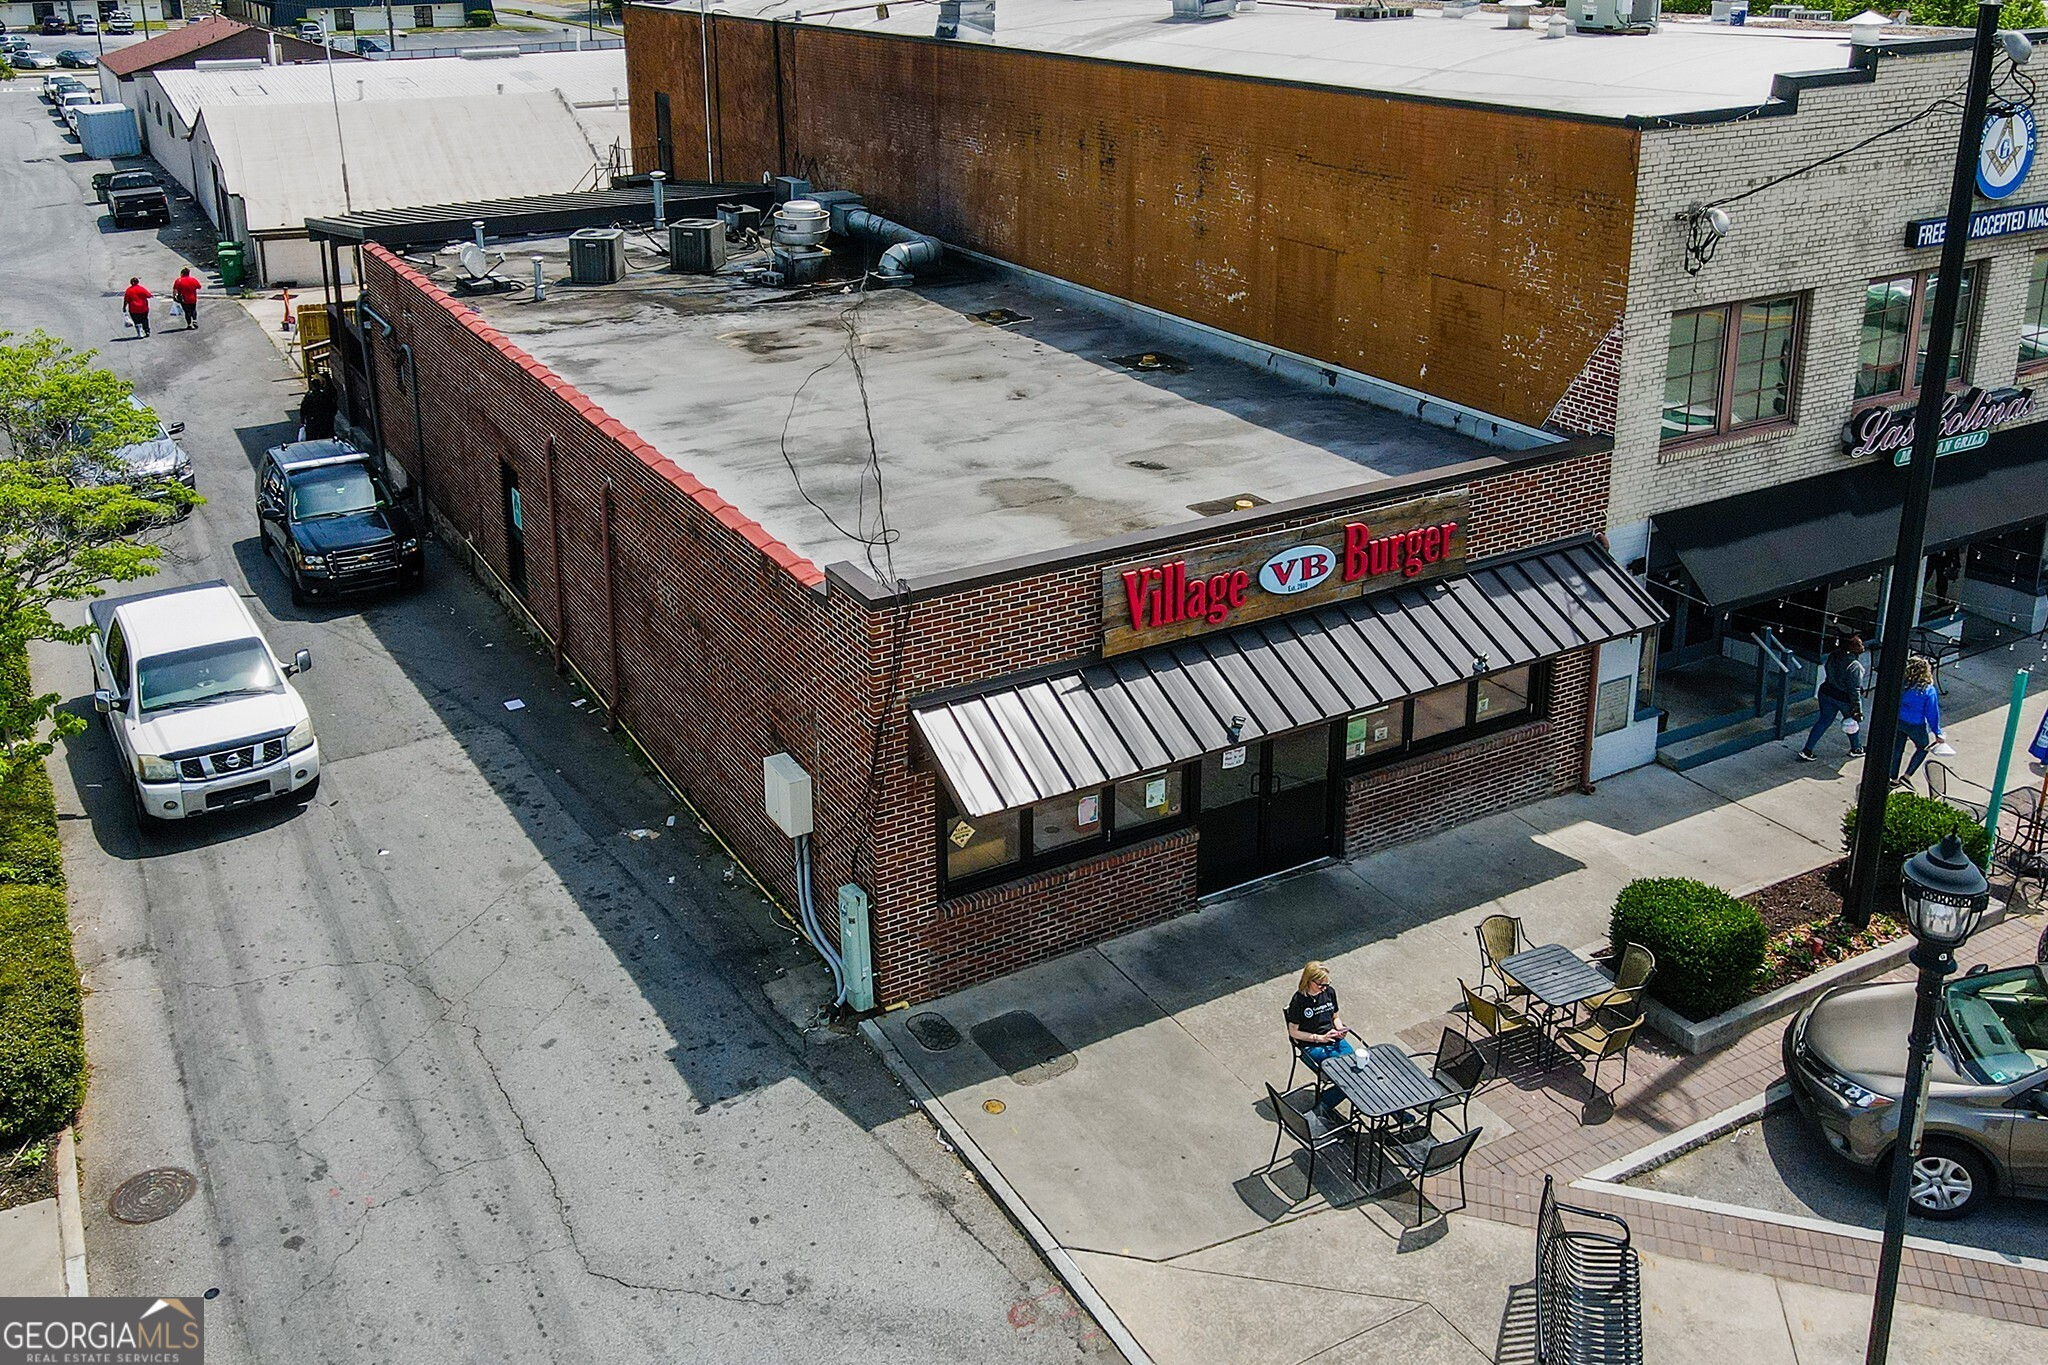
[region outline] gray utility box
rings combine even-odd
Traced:
[[[623,275],[625,268],[625,235],[623,230],[614,228],[576,230],[570,234],[570,276],[572,284],[603,285],[617,282]]]
[[[682,219],[669,224],[669,269],[673,273],[712,274],[720,270],[726,263],[726,233],[724,223],[717,219]]]

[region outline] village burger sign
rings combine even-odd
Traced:
[[[1112,655],[1376,592],[1458,571],[1465,561],[1467,509],[1463,498],[1448,495],[1415,500],[1285,531],[1107,569],[1102,578],[1103,654]]]
[[[1948,394],[1943,405],[1936,451],[1937,457],[1985,446],[1994,427],[2032,415],[2036,406],[2032,389],[2006,388],[1988,391],[1976,386]],[[1856,415],[1844,426],[1843,441],[1846,452],[1854,458],[1889,457],[1895,465],[1904,466],[1910,461],[1916,405],[1870,409]]]

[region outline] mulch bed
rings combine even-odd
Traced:
[[[45,1138],[14,1144],[0,1151],[0,1210],[55,1197],[57,1190],[56,1164],[57,1136],[53,1134]]]
[[[1848,958],[1908,935],[1909,927],[1894,913],[1878,909],[1866,930],[1852,930],[1841,918],[1848,866],[1845,859],[1763,888],[1742,899],[1759,909],[1768,935],[1764,964],[1758,974],[1753,993],[1760,995],[1801,979]]]

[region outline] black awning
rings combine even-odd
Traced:
[[[1894,554],[1908,470],[1876,462],[1654,516],[1658,554],[1674,553],[1708,604],[1729,610],[1867,573],[1887,563]],[[1937,469],[1926,540],[1929,551],[1949,548],[2048,516],[2048,428],[2031,426],[1993,435],[1985,449],[1942,457]]]
[[[983,816],[1137,775],[1246,742],[1316,724],[1487,672],[1557,656],[1656,626],[1663,615],[1639,584],[1594,543],[1579,542],[1477,566],[1464,575],[1309,611],[1026,680],[993,683],[970,697],[913,705],[910,716],[960,809]],[[1234,715],[1246,720],[1236,740],[1225,729]]]

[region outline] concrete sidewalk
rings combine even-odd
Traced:
[[[1836,735],[1813,765],[1792,761],[1800,735],[1685,774],[1650,767],[1601,784],[1599,790],[1500,813],[1416,844],[1262,885],[1182,917],[880,1021],[889,1043],[1157,1361],[1462,1361],[1515,1358],[1512,1290],[1533,1275],[1532,1234],[1467,1212],[1417,1230],[1412,1191],[1371,1198],[1349,1183],[1342,1156],[1320,1162],[1312,1191],[1295,1161],[1262,1175],[1275,1141],[1263,1091],[1290,1074],[1280,1014],[1304,960],[1330,964],[1350,1026],[1369,1040],[1431,1035],[1477,967],[1474,927],[1496,910],[1521,916],[1535,942],[1602,942],[1615,892],[1636,876],[1693,875],[1743,893],[1839,857],[1841,815],[1853,799],[1857,771]],[[1816,1362],[1859,1358],[1868,1301],[1853,1293],[1659,1255],[1645,1266],[1655,1360]],[[1673,1064],[1622,1092],[1622,1110],[1639,1098],[1649,1119],[1614,1125],[1611,1141],[1638,1143],[1696,1120],[1687,1085],[1762,1088],[1771,1059],[1760,1043],[1731,1063]],[[1945,700],[1958,777],[1989,783],[2012,674],[2002,654],[1957,668]],[[1973,1361],[2039,1359],[2048,1331],[1918,1306],[1901,1318],[1899,1359],[1932,1358],[1937,1339],[1966,1347]],[[1550,1107],[1507,1093],[1475,1100],[1470,1116],[1502,1150],[1514,1149],[1514,1178],[1541,1180],[1546,1142],[1501,1142]],[[1572,1132],[1566,1180],[1595,1164],[1603,1134]],[[2024,707],[2022,745],[2048,705],[2038,693]],[[1519,1195],[1491,1215],[1519,1217]],[[2031,781],[2022,755],[2010,782]]]

